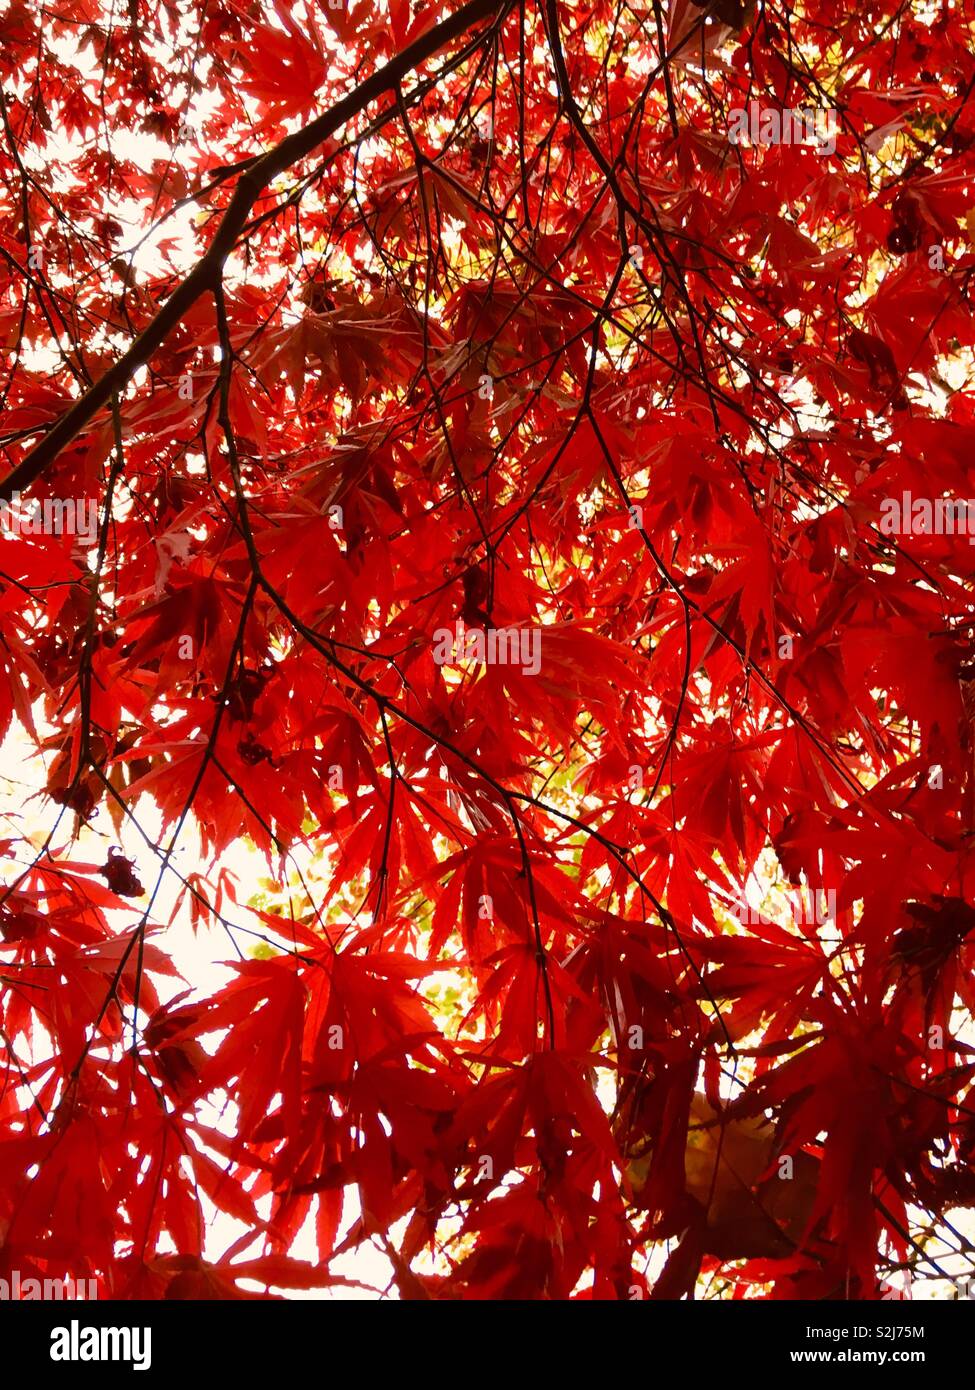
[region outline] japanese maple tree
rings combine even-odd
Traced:
[[[73,1273],[112,1298],[232,1298],[369,1284],[349,1254],[373,1246],[402,1299],[877,1298],[968,1272],[964,1210],[975,1202],[975,737],[974,550],[964,525],[975,457],[971,236],[975,230],[975,11],[959,3],[636,0],[127,0],[8,0],[0,16],[0,338],[3,350],[0,721],[11,768],[0,849],[0,1272]],[[225,962],[216,985],[193,977],[198,962]]]

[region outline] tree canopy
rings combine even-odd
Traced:
[[[974,1202],[975,701],[972,240],[975,229],[975,26],[966,5],[715,0],[317,0],[52,0],[42,8],[10,0],[0,18],[0,338],[3,350],[0,732],[41,795],[5,798],[0,903],[0,1271],[72,1272],[114,1298],[254,1297],[254,1290],[347,1289],[349,1251],[378,1247],[401,1299],[878,1298],[969,1272],[963,1209]],[[172,943],[189,922],[201,957],[229,963],[212,989]]]

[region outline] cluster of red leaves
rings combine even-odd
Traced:
[[[702,1277],[723,1296],[880,1297],[891,1269],[933,1274],[920,1232],[975,1199],[972,1050],[962,1035],[975,1002],[975,643],[969,598],[975,551],[957,536],[889,537],[878,525],[883,498],[971,494],[975,397],[944,373],[970,361],[975,58],[962,5],[920,15],[896,4],[506,4],[485,5],[394,97],[388,90],[256,198],[223,272],[33,484],[36,496],[99,500],[100,539],[9,533],[0,538],[0,733],[18,726],[45,756],[48,795],[83,834],[126,839],[100,866],[10,838],[0,916],[0,1268],[94,1276],[113,1297],[247,1297],[240,1280],[281,1288],[342,1285],[329,1262],[369,1240],[382,1244],[402,1298],[680,1298]],[[12,470],[179,293],[187,256],[175,231],[187,206],[201,254],[257,156],[442,21],[438,6],[353,0],[344,8],[135,0],[111,20],[90,0],[53,0],[42,16],[17,0],[0,17],[4,144],[0,152],[0,294],[6,466]],[[327,878],[279,912],[212,901],[202,874],[183,880],[184,908],[240,946],[229,985],[171,995],[174,969],[152,915],[155,883],[178,872],[167,847],[189,816],[212,868],[246,835],[287,876],[295,854],[325,853]],[[834,106],[836,150],[731,145],[726,113],[756,97],[775,107]],[[458,622],[540,635],[541,667],[437,665],[432,634]],[[729,915],[752,872],[836,897],[823,929],[776,919],[738,926]],[[204,1238],[214,1209],[245,1228],[219,1261]],[[142,162],[110,133],[129,128],[158,143]],[[139,836],[142,797],[158,809],[163,837]],[[155,261],[127,254],[162,219]],[[442,973],[461,984],[455,1008],[432,986]],[[292,1253],[310,1222],[318,1262]]]

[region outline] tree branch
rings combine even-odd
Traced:
[[[303,129],[293,133],[254,162],[240,178],[210,246],[191,271],[118,361],[70,406],[45,435],[0,484],[0,499],[9,500],[15,491],[24,492],[106,404],[123,389],[136,370],[147,361],[199,297],[218,284],[222,268],[261,193],[271,181],[326,140],[385,91],[397,88],[405,75],[488,15],[504,16],[516,0],[471,0],[425,33]]]

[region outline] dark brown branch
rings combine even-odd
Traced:
[[[270,182],[317,147],[389,89],[396,89],[403,78],[437,51],[489,16],[503,17],[515,0],[471,0],[464,6],[425,33],[303,129],[292,134],[251,164],[238,182],[209,248],[143,331],[108,372],[79,397],[0,485],[0,499],[9,500],[15,491],[24,492],[106,404],[123,389],[136,370],[148,360],[200,296],[217,285],[225,261],[233,249],[257,199]]]

